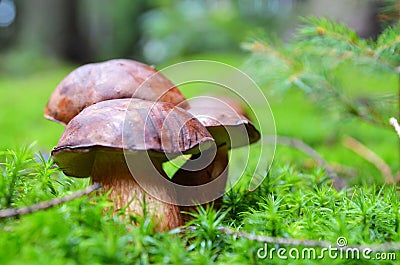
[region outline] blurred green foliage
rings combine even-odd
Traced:
[[[384,27],[398,23],[398,21],[400,17],[400,2],[397,0],[382,0],[379,14],[379,18]]]
[[[87,59],[98,61],[114,58],[131,57],[141,57],[141,45],[140,40],[142,33],[140,25],[142,13],[147,11],[149,7],[147,1],[141,0],[132,1],[128,0],[122,0],[117,2],[113,2],[102,0],[84,0],[78,2],[79,22],[80,32],[83,34],[89,34],[92,36],[86,38],[86,48],[85,52],[88,53]]]
[[[295,0],[285,0],[281,1],[273,0],[266,1],[252,0],[248,1],[234,0],[203,1],[199,0],[155,0],[147,1],[141,0],[133,1],[125,0],[114,2],[103,0],[61,0],[56,4],[50,0],[42,0],[39,4],[28,0],[15,1],[17,17],[14,23],[8,27],[0,29],[0,51],[5,54],[10,52],[18,57],[18,53],[24,53],[28,57],[34,55],[60,59],[80,63],[85,63],[91,61],[98,61],[122,57],[134,58],[151,63],[161,63],[178,57],[210,52],[238,52],[240,48],[240,42],[244,40],[246,35],[258,28],[265,29],[278,35],[282,33],[292,19],[291,13],[294,9]],[[0,68],[6,69],[11,60],[1,60]],[[36,62],[41,60],[34,59],[30,62]]]
[[[247,190],[250,177],[245,174],[240,183],[225,195],[221,212],[215,212],[212,208],[201,209],[187,227],[166,233],[155,233],[150,216],[123,219],[106,210],[111,205],[106,196],[99,194],[82,198],[48,210],[14,218],[0,220],[0,264],[264,264],[270,262],[276,264],[288,264],[288,261],[276,259],[272,261],[259,259],[256,254],[262,243],[222,233],[220,227],[261,235],[303,239],[328,240],[334,247],[338,236],[345,236],[350,244],[374,244],[400,241],[399,190],[396,186],[380,186],[383,181],[379,171],[372,165],[342,146],[342,139],[351,135],[366,144],[394,168],[399,167],[393,148],[397,138],[394,132],[333,112],[320,111],[327,101],[314,101],[296,90],[289,93],[275,93],[268,97],[275,116],[278,134],[300,138],[313,147],[342,174],[346,176],[350,184],[361,184],[341,191],[335,191],[323,170],[315,167],[315,162],[292,148],[278,146],[273,167],[260,187],[252,193]],[[69,178],[56,169],[48,155],[63,131],[63,126],[43,119],[43,109],[51,92],[60,80],[71,71],[72,67],[52,62],[46,52],[38,56],[25,50],[16,50],[1,62],[0,89],[0,208],[28,206],[37,202],[67,195],[86,186],[90,180]],[[245,58],[237,52],[237,44],[260,21],[270,26],[277,13],[265,13],[244,1],[153,1],[148,3],[152,8],[143,15],[143,46],[148,48],[148,61],[167,63],[184,58],[216,59],[239,67]],[[357,99],[383,92],[393,94],[397,87],[397,78],[394,73],[364,72],[350,63],[331,68],[329,74],[341,82],[347,97]],[[259,57],[259,62],[249,61],[246,69],[265,82],[261,88],[267,93],[271,88],[270,78],[283,81],[275,75],[288,70],[291,74],[308,67],[299,50],[287,49],[278,42],[273,48],[286,53],[290,60],[301,58],[293,64],[296,68],[279,68],[264,62],[271,58]],[[121,55],[131,52],[132,45],[126,43],[116,48],[108,45],[136,34],[124,22],[124,17],[136,3],[124,1],[125,11],[122,6],[114,7],[111,31],[116,34],[104,40],[105,46],[99,43],[98,58],[106,58],[116,51]],[[379,264],[372,260],[292,260],[290,264],[339,264],[348,263]],[[32,149],[23,147],[34,140],[38,143]],[[347,41],[354,37],[352,32],[345,31]],[[195,92],[183,89],[186,96],[194,96]],[[321,39],[313,39],[317,45],[325,46]],[[43,155],[31,150],[43,150]],[[289,87],[299,84],[290,81]],[[208,50],[209,54],[196,54]],[[398,35],[388,32],[388,37]],[[285,247],[280,245],[268,245],[272,247]],[[264,106],[251,106],[258,109]],[[122,31],[114,32],[119,27]]]
[[[247,190],[251,176],[244,176],[239,184],[225,195],[221,211],[217,212],[211,208],[201,209],[185,227],[162,233],[154,232],[151,216],[122,218],[108,210],[111,205],[106,196],[98,192],[46,210],[12,218],[0,219],[0,264],[228,264],[264,264],[269,261],[278,264],[337,264],[360,262],[364,264],[378,264],[373,260],[356,260],[330,259],[328,255],[323,259],[297,259],[281,260],[275,254],[273,261],[269,258],[263,259],[257,256],[257,252],[265,244],[253,240],[223,233],[221,227],[259,235],[274,236],[289,238],[324,240],[332,243],[332,247],[336,247],[336,241],[339,236],[345,237],[349,245],[358,244],[376,244],[400,240],[399,189],[393,186],[382,187],[374,186],[355,187],[340,191],[332,189],[330,182],[321,169],[306,170],[294,167],[276,164],[260,187],[252,193]],[[37,202],[67,195],[87,185],[87,179],[76,179],[63,176],[58,170],[54,169],[51,161],[40,158],[28,148],[21,148],[14,151],[0,152],[0,199],[12,189],[13,207],[29,205]],[[292,248],[289,246],[268,244],[269,248]],[[386,251],[399,255],[399,251]],[[8,179],[15,179],[14,185]]]
[[[292,41],[284,44],[277,40],[262,36],[244,45],[253,53],[246,64],[247,68],[264,87],[283,98],[291,98],[293,93],[302,92],[311,108],[325,112],[324,116],[312,115],[312,120],[300,120],[294,137],[303,137],[307,143],[311,143],[317,139],[307,139],[305,135],[316,134],[321,126],[325,126],[326,132],[322,133],[326,138],[320,140],[326,143],[319,146],[328,153],[324,157],[337,156],[341,161],[350,160],[347,155],[331,152],[339,146],[332,146],[333,142],[339,144],[348,136],[356,137],[365,145],[370,148],[390,164],[394,173],[398,171],[398,160],[397,149],[393,148],[398,141],[397,137],[389,122],[390,117],[398,115],[398,74],[396,70],[399,63],[398,52],[400,48],[399,36],[400,28],[398,24],[388,27],[378,36],[377,40],[359,38],[355,32],[343,24],[324,18],[311,17],[303,19],[303,23],[298,29]],[[299,112],[291,112],[296,113],[296,117],[286,117],[292,121],[298,117]],[[365,177],[370,178],[371,174],[366,170]],[[276,118],[278,126],[282,119]],[[358,167],[359,171],[364,167]]]
[[[0,128],[1,134],[0,145],[0,149],[16,148],[22,145],[28,145],[33,142],[37,141],[37,148],[45,152],[49,152],[50,148],[56,145],[63,130],[63,126],[44,119],[43,114],[44,108],[52,92],[58,83],[71,71],[70,67],[55,66],[52,70],[40,71],[33,74],[29,73],[8,76],[0,75],[0,104],[1,108],[0,115]]]
[[[284,28],[288,26],[291,16],[293,1],[259,1],[255,0],[247,1],[234,0],[212,1],[191,0],[177,1],[173,0],[167,1],[160,0],[151,2],[151,9],[142,16],[142,38],[143,52],[146,60],[153,63],[157,63],[192,54],[207,52],[238,52],[240,47],[239,43],[243,41],[246,36],[258,29],[266,29],[273,34],[279,35]]]
[[[317,104],[311,99],[306,97],[299,90],[284,94],[278,93],[266,94],[275,117],[277,134],[301,139],[314,148],[329,162],[338,166],[338,170],[346,170],[340,173],[350,178],[350,183],[374,183],[383,181],[378,170],[372,165],[343,146],[341,141],[348,136],[351,136],[366,144],[394,168],[398,167],[396,153],[392,150],[393,144],[396,140],[396,136],[393,131],[376,127],[358,120],[348,118],[344,119],[334,111],[329,112],[321,111],[322,104]],[[0,128],[1,132],[0,149],[16,148],[22,145],[28,145],[33,142],[37,143],[35,149],[48,153],[57,143],[63,131],[63,126],[43,118],[43,110],[51,93],[58,83],[71,71],[73,67],[57,65],[50,70],[42,71],[35,73],[27,73],[22,76],[0,76],[0,104],[3,108],[0,114]],[[387,76],[364,74],[353,68],[344,67],[336,70],[337,76],[347,87],[351,85],[351,89],[346,92],[354,97],[369,95],[375,91],[377,86],[384,88],[381,92],[393,93],[396,89],[397,79],[391,75]],[[307,168],[315,165],[311,158],[289,147],[278,146],[274,160],[297,164]],[[238,67],[242,66],[246,59],[243,55],[233,54],[202,54],[194,57],[204,59],[214,59]],[[188,98],[207,92],[184,84],[181,89]],[[267,93],[271,87],[263,85],[261,88]],[[356,83],[352,80],[355,75],[360,77]],[[264,106],[251,106],[262,111]],[[255,75],[247,68],[248,73]],[[220,73],[211,73],[217,75]]]

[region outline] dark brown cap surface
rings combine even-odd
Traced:
[[[244,116],[244,112],[242,108],[232,100],[206,96],[199,96],[201,97],[194,98],[189,101],[190,106],[186,109],[201,122],[209,131],[214,138],[218,146],[219,145],[224,143],[228,144],[229,148],[233,148],[254,143],[260,139],[260,134],[253,124]]]
[[[160,102],[153,102],[137,99],[117,99],[97,103],[86,108],[72,119],[68,124],[57,146],[53,149],[52,154],[54,160],[67,175],[85,177],[90,175],[96,152],[120,152],[127,151],[133,153],[139,151],[145,151],[152,155],[163,157],[164,154],[197,153],[200,145],[204,148],[212,145],[213,140],[210,134],[201,123],[186,111],[170,103]]]

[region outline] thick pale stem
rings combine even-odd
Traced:
[[[211,186],[212,190],[208,194],[204,194],[204,196],[215,196],[217,193],[221,196],[217,198],[208,203],[202,204],[202,206],[206,206],[208,204],[213,203],[215,209],[219,209],[222,202],[222,196],[225,192],[228,175],[228,163],[229,159],[228,154],[228,148],[225,146],[218,148],[215,156],[212,162],[208,166],[201,170],[195,171],[187,171],[182,169],[178,170],[172,179],[173,182],[184,186],[197,186],[205,184],[211,182],[217,178],[220,180],[216,184]],[[180,211],[192,212],[196,212],[196,206],[180,206]],[[183,215],[184,222],[190,219],[190,216],[186,215]],[[199,202],[200,201],[205,198],[199,198]],[[185,169],[185,165],[181,167]]]
[[[146,185],[147,194],[137,183],[131,173],[128,167],[123,153],[111,152],[98,152],[93,166],[92,177],[92,182],[101,184],[105,192],[111,189],[110,198],[114,203],[114,212],[124,209],[126,214],[136,214],[143,215],[147,213],[154,217],[156,226],[156,230],[161,231],[169,230],[180,226],[182,223],[178,206],[163,202],[147,193],[156,194],[168,193],[163,187]],[[154,173],[154,167],[145,171],[141,166],[141,170],[144,175],[139,180],[145,179],[147,173]],[[167,197],[172,197],[176,194],[163,194]]]

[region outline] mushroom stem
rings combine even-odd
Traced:
[[[162,187],[149,185],[145,184],[147,192],[139,185],[131,173],[129,168],[126,162],[124,154],[120,152],[97,152],[92,171],[92,182],[101,184],[105,191],[111,190],[109,197],[113,201],[115,213],[125,208],[125,215],[134,214],[144,215],[147,213],[154,217],[156,231],[166,231],[180,226],[182,223],[178,206],[163,202],[147,193],[156,194],[162,194],[167,197],[173,197],[175,194],[170,194]],[[140,173],[144,176],[148,174],[154,174],[154,169],[159,167],[155,166],[146,170],[147,167],[140,167]],[[140,180],[146,179],[143,177]]]
[[[229,159],[228,154],[228,148],[226,145],[219,147],[218,146],[214,159],[208,166],[203,169],[196,171],[191,172],[184,170],[185,166],[184,164],[181,169],[176,172],[172,179],[174,183],[185,186],[197,186],[205,184],[210,182],[218,178],[218,181],[213,184],[210,189],[208,194],[204,195],[204,193],[198,196],[208,196],[215,199],[208,203],[201,204],[203,207],[213,202],[213,206],[216,210],[220,208],[222,201],[222,196],[225,192],[226,185],[228,177],[228,163]],[[190,206],[179,206],[181,211],[190,212],[196,212],[197,205]],[[191,216],[187,214],[182,214],[182,217],[185,222],[191,219]],[[191,162],[190,159],[186,164]],[[199,198],[200,201],[203,198]]]

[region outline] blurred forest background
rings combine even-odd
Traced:
[[[257,256],[261,243],[253,240],[262,237],[282,237],[284,241],[294,239],[328,240],[317,245],[323,246],[331,242],[333,247],[343,237],[350,246],[361,245],[363,250],[378,244],[395,243],[397,251],[400,240],[400,152],[399,138],[389,123],[389,117],[400,118],[399,104],[400,26],[400,0],[103,0],[0,0],[0,210],[25,206],[68,195],[87,186],[89,180],[68,178],[54,167],[49,155],[65,128],[43,118],[43,110],[52,91],[63,78],[79,65],[116,58],[129,58],[153,65],[159,69],[184,60],[207,59],[223,62],[239,68],[255,80],[269,101],[279,138],[271,170],[262,173],[265,181],[253,192],[248,192],[248,181],[256,175],[251,172],[260,157],[252,154],[246,159],[230,160],[229,175],[244,174],[239,183],[223,197],[222,212],[203,209],[185,229],[156,234],[149,219],[135,215],[128,218],[113,217],[107,196],[87,196],[48,210],[0,220],[0,264],[265,264],[270,262]],[[275,264],[382,264],[376,259],[316,259],[270,260]],[[249,233],[248,239],[238,234],[228,235],[221,227]],[[332,180],[345,183],[347,188],[339,190],[332,189]],[[179,87],[188,98],[197,95],[183,85]],[[250,107],[266,113],[265,104],[252,103]],[[224,75],[222,71],[207,70],[212,75]],[[178,73],[185,77],[192,73],[186,69]],[[241,172],[236,165],[242,166],[246,161],[246,172]],[[275,243],[267,246],[283,248],[285,244]],[[263,147],[274,150],[272,144]]]
[[[363,37],[374,37],[379,31],[377,16],[378,1],[336,1],[333,5],[331,1],[303,0],[210,0],[206,1],[194,0],[134,0],[109,1],[105,0],[38,0],[34,1],[24,0],[0,0],[0,34],[1,70],[19,72],[24,66],[29,68],[28,62],[33,67],[37,67],[49,60],[62,60],[79,64],[119,57],[133,58],[156,64],[195,54],[208,52],[217,53],[242,52],[239,44],[259,31],[265,31],[269,34],[285,39],[290,39],[290,34],[298,20],[298,16],[315,15],[327,15],[345,22],[356,30]]]
[[[71,70],[82,64],[116,58],[130,58],[153,65],[160,69],[173,63],[191,59],[210,59],[220,61],[240,68],[258,81],[257,76],[273,76],[273,67],[264,72],[256,65],[248,67],[252,62],[251,57],[258,52],[243,48],[243,44],[257,41],[265,36],[287,43],[293,41],[302,17],[323,16],[344,23],[355,31],[361,39],[375,40],[387,25],[396,23],[399,16],[399,2],[394,0],[282,0],[123,0],[116,1],[100,0],[0,0],[0,124],[0,148],[13,148],[36,141],[40,150],[47,152],[56,144],[64,128],[43,118],[43,109],[52,90]],[[270,103],[276,121],[278,134],[300,139],[309,144],[331,163],[340,165],[339,169],[347,175],[380,175],[378,169],[343,146],[342,140],[351,135],[368,146],[388,163],[394,171],[398,168],[397,152],[391,148],[398,138],[392,130],[384,129],[359,121],[343,118],[331,112],[321,111],[321,103],[311,100],[295,89],[283,96],[274,94],[269,83],[259,82]],[[335,78],[342,80],[347,88],[346,95],[358,99],[367,94],[380,93],[394,95],[397,89],[396,74],[362,73],[355,66],[350,69],[343,67],[334,70]],[[303,165],[315,164],[302,155],[279,146],[277,158],[303,161]],[[359,168],[355,173],[353,167]]]

